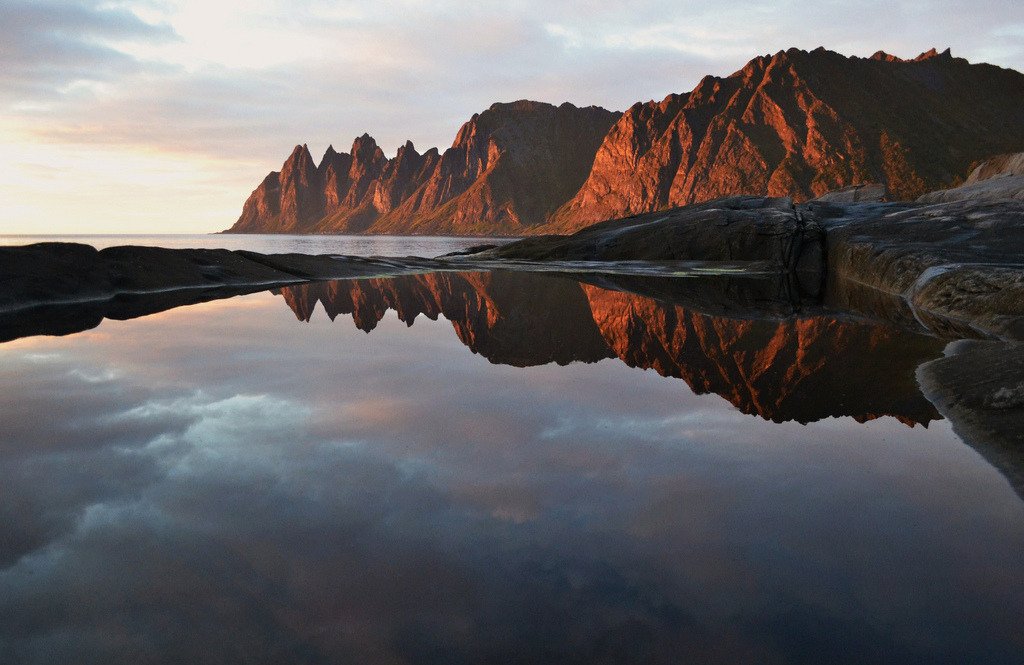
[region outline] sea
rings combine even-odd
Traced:
[[[48,235],[0,234],[0,246],[24,245],[45,242],[71,242],[91,245],[98,249],[123,245],[154,246],[179,249],[188,248],[220,248],[232,250],[245,250],[268,254],[277,253],[334,254],[357,256],[410,256],[431,257],[481,244],[499,244],[510,242],[513,238],[450,237],[424,236],[308,235],[266,234],[138,234]]]

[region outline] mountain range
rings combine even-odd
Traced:
[[[530,101],[496,104],[467,120],[444,153],[434,148],[420,154],[409,141],[390,159],[367,133],[356,138],[348,154],[329,147],[318,164],[305,145],[297,145],[280,170],[269,173],[246,201],[241,215],[229,233],[368,233],[482,235],[523,235],[571,232],[598,221],[741,194],[788,196],[800,201],[855,184],[882,183],[892,199],[909,200],[935,189],[957,184],[976,163],[994,154],[1024,150],[1024,73],[987,64],[975,64],[934,49],[908,61],[880,51],[869,58],[848,57],[819,47],[811,52],[793,49],[755,58],[728,77],[706,76],[691,92],[633,105],[623,113],[565,103],[559,106]]]

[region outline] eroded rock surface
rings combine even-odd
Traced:
[[[984,336],[1024,340],[1024,201],[961,200],[940,204],[814,201],[795,205],[788,199],[734,197],[711,202],[596,224],[571,235],[530,238],[452,260],[502,259],[520,261],[619,261],[635,258],[650,261],[688,261],[727,262],[793,276],[804,298],[820,296],[824,284],[828,305],[856,310],[949,339]]]

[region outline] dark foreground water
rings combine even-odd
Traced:
[[[875,663],[1021,663],[1024,652],[1024,503],[997,468],[957,436],[917,389],[913,369],[942,352],[942,342],[863,322],[818,316],[747,322],[705,315],[652,299],[561,279],[497,273],[425,276],[312,285],[194,305],[61,337],[31,337],[0,344],[0,663],[504,663],[566,662]]]

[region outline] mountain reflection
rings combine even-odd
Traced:
[[[332,321],[340,314],[350,315],[358,328],[370,333],[390,309],[410,327],[419,314],[435,320],[442,315],[451,322],[458,338],[471,350],[497,364],[525,367],[551,363],[592,362],[615,357],[631,367],[654,370],[660,375],[684,380],[696,394],[719,394],[743,412],[776,422],[795,421],[806,423],[829,417],[850,416],[861,422],[889,415],[908,425],[925,424],[940,417],[915,382],[915,370],[922,362],[942,355],[943,341],[876,323],[827,315],[736,318],[701,313],[680,302],[609,289],[560,277],[498,271],[489,273],[437,273],[389,278],[312,283],[278,290],[299,320],[310,321],[318,302]]]

